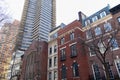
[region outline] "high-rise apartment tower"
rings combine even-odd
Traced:
[[[28,50],[27,49],[34,39],[35,40],[48,41],[48,34],[51,29],[51,28],[55,27],[56,15],[55,17],[56,12],[55,14],[56,8],[56,1],[54,0],[26,0],[25,3],[23,11],[23,13],[21,21],[21,26],[18,36],[19,36],[18,39],[18,47],[24,50]]]

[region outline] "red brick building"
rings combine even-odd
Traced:
[[[89,80],[89,73],[88,62],[87,62],[88,60],[86,55],[84,49],[83,45],[80,43],[80,39],[84,38],[83,37],[83,31],[81,30],[81,26],[82,26],[80,22],[77,20],[74,21],[61,29],[58,32],[58,80],[67,80],[65,79],[70,80]]]
[[[120,27],[120,5],[117,5],[117,6],[111,9],[109,9],[109,6],[106,7],[102,9],[90,16],[85,18],[82,25],[83,25],[83,26],[82,30],[84,31],[86,43],[87,43],[92,46],[94,44],[96,44],[96,46],[97,47],[99,47],[100,54],[101,53],[103,52],[107,49],[104,47],[108,46],[109,39],[115,30],[116,28]],[[113,39],[111,41],[112,46],[109,48],[108,49],[105,55],[106,55],[105,61],[107,61],[108,62],[108,66],[109,72],[110,80],[114,80],[118,79],[119,80],[120,78],[120,61],[119,56],[120,58],[119,39],[119,32],[117,36],[118,37],[113,37]],[[105,77],[106,79],[105,68],[104,69],[103,64],[107,64],[107,63],[101,63],[100,59],[102,59],[100,55],[101,54],[97,55],[98,52],[94,50],[92,50],[94,49],[92,48],[97,49],[93,47],[93,48],[87,47],[86,50],[87,51],[86,53],[88,57],[89,72],[90,76],[90,80],[106,80]],[[102,41],[100,40],[105,41],[102,44],[98,41]],[[99,58],[97,57],[98,55],[99,57]],[[97,45],[96,43],[98,43]]]
[[[20,80],[47,80],[47,60],[48,46],[47,42],[43,41],[33,41],[33,42],[30,47],[29,47],[27,51],[25,51],[25,52],[22,65],[21,77]]]

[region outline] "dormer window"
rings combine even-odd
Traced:
[[[92,19],[93,22],[97,21],[98,19],[97,15],[96,17],[95,15]]]
[[[85,22],[85,26],[89,25],[90,24],[90,20],[86,20]]]
[[[106,12],[104,11],[100,13],[100,17],[102,18],[106,16]]]

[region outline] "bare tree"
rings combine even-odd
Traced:
[[[8,6],[7,6],[5,1],[4,0],[0,0],[0,28],[4,23],[9,22],[11,22],[12,18],[11,16],[11,12],[8,10]]]
[[[101,32],[100,33],[100,34],[96,36],[94,32],[95,28],[92,28],[91,24],[90,26],[89,24],[89,28],[88,32],[89,30],[90,39],[86,39],[81,41],[82,45],[84,45],[86,48],[89,53],[90,51],[90,53],[95,55],[98,60],[102,65],[104,66],[99,68],[103,70],[104,70],[106,75],[106,79],[109,80],[110,80],[110,75],[109,70],[110,72],[110,66],[113,66],[114,53],[114,49],[118,49],[119,45],[118,46],[119,42],[119,36],[120,38],[119,33],[120,35],[119,30],[119,28],[120,26],[115,26],[114,21],[111,21],[111,22],[113,25],[114,26],[108,25],[112,27],[110,28],[111,27],[106,27],[106,29],[105,29]],[[109,63],[109,59],[113,60],[111,61],[113,62]],[[95,62],[95,60],[91,61],[94,62]]]

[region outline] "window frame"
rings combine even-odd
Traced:
[[[66,80],[67,76],[67,70],[65,65],[62,65],[61,70],[61,78],[62,80]]]
[[[61,45],[65,43],[65,38],[63,36],[60,41],[60,43]]]
[[[52,53],[52,47],[50,47],[49,50],[49,55],[53,54]]]
[[[79,69],[77,61],[76,63],[75,61],[72,65],[72,67],[73,77],[79,77]]]
[[[106,63],[109,68],[109,76],[110,76],[110,79],[114,79],[114,75],[110,66],[110,63],[108,62]],[[111,78],[111,75],[110,74],[112,74],[113,78]],[[109,65],[109,66],[108,65]],[[111,73],[110,73],[111,72]]]
[[[70,32],[70,40],[74,40],[74,38],[75,36],[73,31],[71,34]]]
[[[93,50],[92,51],[90,46],[89,50],[90,56],[95,56],[96,54]],[[94,46],[93,47],[94,49]],[[94,53],[94,54],[93,55],[93,53]]]
[[[58,80],[56,79],[58,78],[57,71],[54,71],[54,80]],[[55,73],[56,73],[56,74],[55,75]]]
[[[54,45],[54,53],[58,52],[57,51],[57,45]]]
[[[60,59],[62,60],[66,60],[66,53],[65,48],[64,48],[60,50]]]
[[[57,66],[57,57],[55,55],[54,60],[54,67]]]
[[[107,15],[105,11],[104,11],[100,13],[100,18],[102,18],[106,16]]]
[[[120,78],[120,66],[118,67],[117,63],[119,63],[120,65],[120,59],[116,59],[115,61],[115,65],[117,70],[117,72]],[[119,68],[119,69],[118,70],[118,68]]]
[[[89,25],[90,24],[90,20],[89,19],[85,21],[85,26]]]
[[[74,44],[70,46],[71,53],[71,57],[76,57],[77,55],[77,49],[76,44]]]
[[[104,24],[104,28],[105,32],[111,31],[112,29],[112,27],[110,23],[108,22]]]
[[[97,36],[102,34],[101,28],[100,27],[96,27],[94,31],[95,31],[95,35]]]
[[[110,43],[111,45],[111,50],[114,50],[112,51],[119,49],[118,43],[116,39],[115,38],[112,38],[112,39]],[[113,43],[111,43],[112,41],[114,39],[115,43],[114,41],[115,45],[118,45],[116,47],[114,46],[116,48],[113,48]]]
[[[99,75],[98,80],[100,78],[101,79],[100,71],[98,66],[98,64],[94,63],[92,65],[92,69],[94,77],[94,79],[97,79],[96,73],[100,74]],[[95,69],[96,65],[97,65],[97,69],[98,67],[97,71],[98,69],[97,73]],[[95,67],[94,66],[95,64]]]
[[[92,34],[91,30],[87,30],[86,33],[86,37],[87,39],[91,39],[92,38]]]
[[[52,72],[49,72],[49,80],[52,80]]]
[[[52,58],[49,58],[49,68],[53,67],[52,66]]]
[[[98,20],[98,16],[94,16],[93,18],[92,16],[92,22],[94,22]]]

